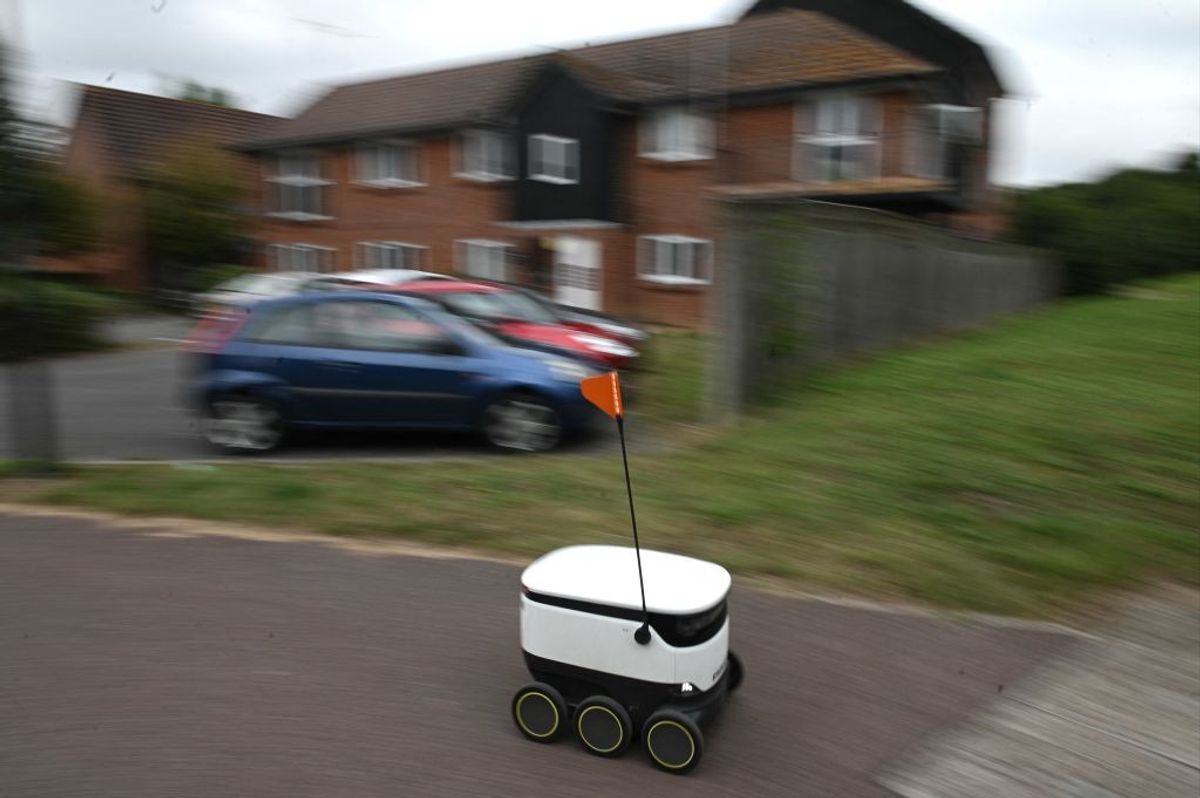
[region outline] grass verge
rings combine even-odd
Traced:
[[[710,434],[672,454],[638,456],[631,463],[645,544],[711,558],[743,574],[775,578],[806,590],[911,599],[948,607],[1037,616],[1050,616],[1098,591],[1154,575],[1197,582],[1200,562],[1200,275],[1149,283],[1150,293],[1072,301],[940,344],[892,353],[824,375],[738,426]],[[619,458],[546,456],[487,459],[479,462],[270,466],[245,463],[204,469],[134,466],[80,468],[62,483],[20,490],[19,500],[91,507],[130,514],[187,516],[287,526],[342,535],[380,535],[532,556],[569,542],[625,542],[628,528]],[[646,412],[652,419],[686,411],[698,369],[662,369],[662,363],[683,363],[702,343],[686,336],[670,342],[646,380]]]

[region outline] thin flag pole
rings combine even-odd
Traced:
[[[651,639],[649,619],[645,596],[644,581],[636,516],[624,431],[623,406],[619,377],[616,371],[583,379],[580,383],[581,392],[586,399],[615,420],[618,428],[637,563],[643,622],[642,626],[636,630],[634,637],[637,643],[644,645],[649,643]]]
[[[635,553],[637,560],[643,619],[643,625],[635,632],[635,640],[640,644],[646,644],[650,641],[648,614],[645,597],[644,584],[634,500],[632,490],[627,454],[624,432],[623,416],[618,416],[616,420],[619,433],[632,528],[635,545]]]

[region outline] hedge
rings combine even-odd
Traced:
[[[0,362],[14,362],[41,357],[98,349],[105,345],[99,330],[100,322],[117,311],[119,303],[111,297],[81,288],[21,276],[0,274]]]

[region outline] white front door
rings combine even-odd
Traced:
[[[601,245],[597,241],[571,236],[563,236],[556,239],[554,249],[554,275],[555,301],[578,308],[597,311],[602,309],[602,284]]]

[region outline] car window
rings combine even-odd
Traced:
[[[558,320],[534,299],[524,294],[515,292],[505,292],[495,295],[501,302],[508,316],[531,322],[545,324],[553,324]]]
[[[310,304],[257,312],[246,327],[241,337],[246,340],[267,343],[309,346],[320,345],[316,338],[312,323],[312,314],[313,308]]]
[[[485,347],[506,347],[506,343],[473,322],[462,317],[448,313],[443,315],[442,322],[446,328],[454,331],[460,339],[466,339],[478,346]]]
[[[551,324],[555,322],[554,318],[533,300],[517,292],[502,291],[498,292],[479,292],[447,293],[443,294],[445,304],[455,312],[470,317],[492,321],[509,320],[511,319],[534,323]]]
[[[329,346],[352,349],[403,352],[417,352],[433,350],[449,336],[437,325],[403,306],[391,303],[362,301],[321,302],[314,306],[313,327],[315,336]]]
[[[314,278],[305,283],[302,291],[306,293],[314,293],[340,290],[355,286],[353,282],[342,278],[332,277]]]
[[[500,317],[500,310],[487,294],[479,293],[443,293],[441,298],[447,307],[457,313],[476,318],[493,319]]]

